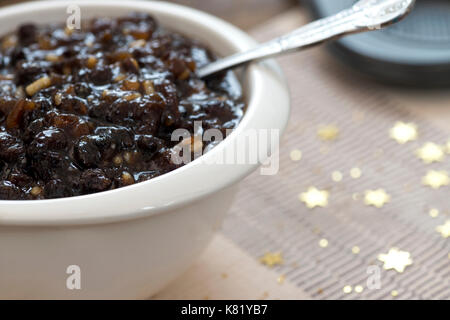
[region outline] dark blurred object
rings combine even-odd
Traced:
[[[416,6],[412,13],[401,22],[383,30],[375,31],[371,33],[355,35],[336,41],[330,45],[331,51],[343,61],[360,71],[384,82],[425,87],[437,87],[450,86],[450,0],[417,0]],[[354,4],[356,0],[303,0],[302,2],[310,9],[315,19],[331,15]]]

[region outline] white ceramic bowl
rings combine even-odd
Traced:
[[[243,82],[248,107],[241,123],[230,136],[203,157],[179,169],[149,181],[115,190],[79,197],[37,201],[0,201],[0,299],[23,298],[36,298],[40,299],[105,298],[138,299],[150,297],[187,269],[210,241],[215,230],[219,228],[237,190],[236,183],[257,168],[257,164],[206,165],[202,162],[232,147],[237,138],[247,130],[272,129],[283,131],[287,122],[289,111],[289,97],[287,85],[280,71],[273,62],[254,64],[245,71]],[[162,25],[203,41],[219,54],[224,55],[251,48],[256,43],[249,36],[235,27],[213,16],[182,6],[160,2],[137,1],[56,1],[34,2],[0,9],[0,35],[9,32],[23,22],[49,23],[66,21],[68,4],[80,5],[82,20],[98,16],[121,16],[133,11],[148,12],[155,16]],[[81,290],[70,290],[66,288],[67,268],[70,264],[81,267]]]

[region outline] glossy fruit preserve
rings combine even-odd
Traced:
[[[180,167],[171,161],[172,148],[180,141],[172,141],[172,131],[182,128],[194,133],[194,121],[201,121],[202,131],[213,128],[223,131],[236,127],[242,116],[244,107],[239,88],[230,73],[204,81],[195,76],[195,69],[214,60],[214,55],[201,43],[160,27],[152,16],[135,13],[118,19],[100,18],[84,22],[80,30],[72,30],[62,25],[44,25],[24,24],[0,40],[0,200],[45,199],[74,196],[114,189],[150,179]],[[191,138],[189,142],[193,149],[206,147],[206,143],[196,144]]]

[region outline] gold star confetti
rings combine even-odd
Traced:
[[[302,152],[300,150],[296,149],[295,149],[291,151],[290,156],[291,160],[295,162],[300,161],[302,157]]]
[[[280,284],[283,284],[285,280],[285,275],[281,275],[277,278],[277,282]]]
[[[356,285],[358,286],[355,286],[354,291],[357,293],[362,293],[364,289],[364,287],[360,285]]]
[[[393,297],[397,297],[399,293],[398,292],[397,290],[393,290],[392,289],[391,294]]]
[[[327,126],[322,126],[318,129],[317,133],[320,139],[325,141],[329,141],[334,140],[338,137],[339,133],[339,128],[334,125],[325,125]]]
[[[343,287],[343,292],[347,294],[351,293],[352,291],[352,287],[349,285],[347,285]]]
[[[395,140],[400,144],[405,144],[406,142],[416,140],[418,136],[418,132],[417,127],[414,123],[408,123],[400,122],[400,121],[395,123],[394,127],[390,129],[389,134],[391,138]]]
[[[365,201],[364,199],[365,204],[369,206],[371,205],[377,207],[375,208],[380,208],[384,206],[384,204],[390,201],[390,195],[387,194],[385,190],[381,189],[377,189],[379,190],[369,190],[365,192]]]
[[[436,230],[438,232],[442,235],[442,237],[446,238],[450,237],[450,220],[447,220],[445,224],[437,227]]]
[[[434,208],[432,209],[430,209],[429,212],[430,217],[435,218],[439,216],[439,210]]]
[[[434,189],[438,189],[443,186],[446,186],[450,184],[450,179],[447,172],[445,171],[439,171],[432,170],[428,171],[427,175],[423,177],[422,182],[424,185],[429,186]]]
[[[435,162],[440,162],[444,160],[445,156],[444,147],[441,146],[431,142],[427,142],[422,148],[416,150],[416,155],[421,159],[427,164],[429,164]]]
[[[260,258],[260,262],[266,265],[271,268],[274,266],[282,264],[283,262],[282,254],[280,252],[276,253],[266,252],[263,257]]]
[[[343,177],[343,174],[339,171],[334,171],[332,174],[332,180],[336,182],[338,182],[342,181]]]
[[[353,179],[357,179],[361,177],[362,173],[361,169],[356,167],[350,170],[350,175]]]
[[[404,272],[405,268],[413,263],[411,256],[409,252],[398,250],[400,249],[393,247],[395,248],[391,248],[387,254],[378,254],[378,260],[384,263],[383,269],[388,270],[393,269],[400,273]]]
[[[327,239],[324,238],[319,241],[319,246],[323,248],[329,247],[328,246],[329,243]]]
[[[352,253],[355,254],[359,254],[360,252],[360,248],[357,246],[353,246],[352,249]]]
[[[309,187],[307,191],[302,193],[299,195],[299,199],[306,204],[307,207],[311,209],[317,207],[317,206],[322,207],[326,207],[328,204],[329,192],[325,190],[318,190],[317,188],[313,187]]]

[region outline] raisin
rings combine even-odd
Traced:
[[[74,145],[74,155],[76,160],[79,165],[85,168],[95,167],[99,162],[101,158],[101,153],[100,155],[99,149],[96,145],[94,140],[87,136],[82,138]]]
[[[66,96],[61,99],[61,103],[59,107],[60,110],[64,112],[72,113],[81,115],[85,115],[89,112],[88,111],[85,101],[81,98],[72,96]]]
[[[13,184],[17,186],[22,188],[28,186],[30,186],[33,182],[33,181],[32,177],[22,173],[11,173],[8,179]]]
[[[72,195],[72,190],[60,179],[52,179],[47,182],[44,187],[44,194],[45,198],[49,199],[58,198],[64,197]]]
[[[90,80],[96,85],[103,85],[111,82],[112,80],[112,76],[113,76],[111,68],[108,66],[98,66],[100,67],[96,67],[91,73],[90,76]]]
[[[28,46],[36,41],[37,36],[38,32],[36,25],[32,24],[25,24],[21,26],[20,26],[18,30],[18,37],[20,44],[24,46]]]
[[[96,134],[104,137],[113,142],[118,148],[122,149],[129,148],[133,147],[134,143],[134,136],[131,130],[124,127],[98,127],[95,131]]]
[[[31,144],[36,146],[36,148],[40,148],[48,150],[60,150],[64,149],[67,145],[67,138],[62,130],[55,128],[51,128],[53,129],[48,129],[38,133],[34,140]]]
[[[137,143],[138,147],[144,151],[152,154],[156,152],[164,146],[164,142],[160,139],[151,135],[137,135],[136,138]]]
[[[20,200],[24,198],[24,194],[21,189],[13,184],[9,181],[0,181],[0,200]]]
[[[12,162],[16,161],[20,156],[24,154],[25,150],[22,142],[17,138],[13,136],[6,132],[0,132],[0,158],[8,162]]]
[[[88,169],[83,172],[81,176],[80,182],[83,189],[86,193],[97,192],[104,191],[110,188],[112,181],[106,177],[104,171],[100,169]]]

